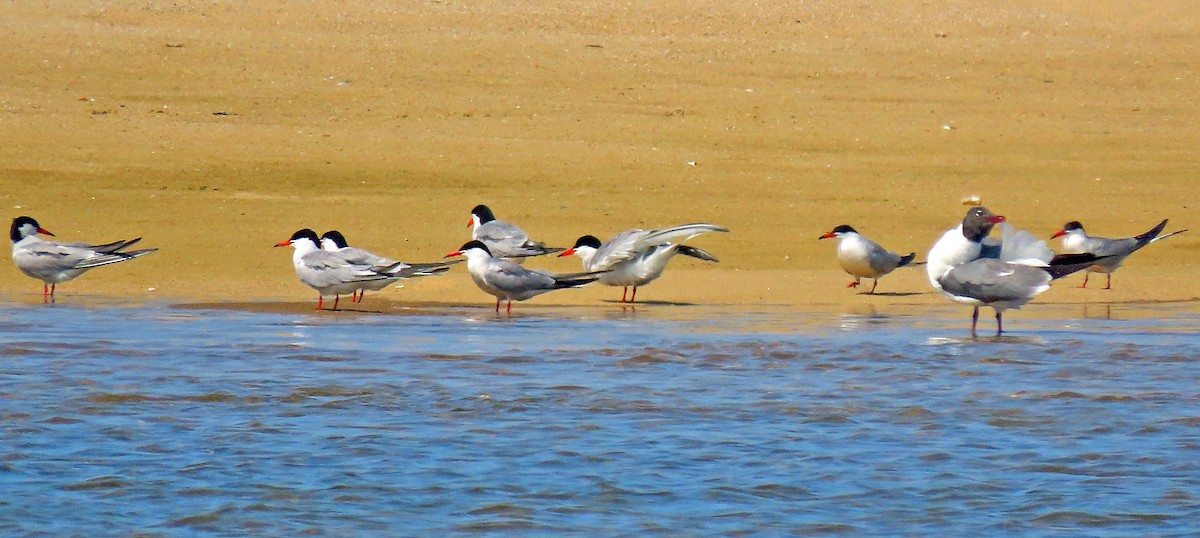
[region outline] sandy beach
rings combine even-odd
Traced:
[[[1199,96],[1195,62],[1200,55],[1200,20],[1191,1],[1123,2],[814,2],[788,6],[666,0],[645,5],[583,1],[380,3],[354,0],[324,7],[307,2],[254,3],[48,2],[5,7],[0,38],[7,74],[0,83],[0,180],[8,218],[29,214],[64,241],[104,242],[140,235],[155,255],[95,271],[60,287],[60,293],[201,302],[277,301],[309,309],[317,294],[295,280],[290,249],[271,248],[300,228],[339,229],[354,245],[409,262],[437,261],[468,239],[468,211],[480,202],[548,244],[568,247],[583,233],[607,238],[623,230],[703,221],[726,225],[732,232],[698,237],[693,243],[721,258],[719,264],[677,259],[662,279],[639,291],[639,299],[672,303],[791,306],[938,303],[919,267],[884,277],[875,297],[850,289],[822,233],[845,223],[894,250],[923,257],[935,239],[964,215],[963,197],[974,195],[1013,224],[1047,238],[1068,220],[1080,220],[1094,236],[1130,237],[1169,217],[1168,230],[1198,226]],[[1137,252],[1113,278],[1114,290],[1076,289],[1083,276],[1068,277],[1032,304],[1198,300],[1196,257],[1200,229]],[[461,268],[369,296],[367,301],[490,304]],[[619,298],[620,289],[593,286],[533,299],[540,304],[599,304]],[[0,292],[16,300],[40,301],[41,285],[5,263]],[[528,266],[560,272],[579,271],[577,258],[531,260]]]

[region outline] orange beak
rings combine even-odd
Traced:
[[[820,240],[821,239],[834,238],[837,236],[831,232],[827,232],[818,238]]]
[[[573,255],[575,253],[575,249],[571,248],[564,251],[559,254],[558,257],[564,257]]]
[[[473,217],[472,219],[469,219],[467,224],[467,228],[471,228],[473,225],[474,221]]]
[[[444,256],[444,258],[446,258],[463,255],[462,254],[461,250],[457,250],[455,251],[450,253]]]
[[[1065,233],[1067,233],[1065,229],[1062,229],[1055,233],[1051,236],[1051,240],[1062,236],[1067,234]]]
[[[274,247],[279,247],[290,246],[292,241],[288,240],[275,244]]]

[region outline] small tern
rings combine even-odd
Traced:
[[[697,223],[656,230],[645,230],[635,229],[622,232],[603,244],[596,236],[586,235],[579,238],[573,247],[561,253],[558,257],[578,255],[586,272],[601,272],[599,283],[610,286],[620,286],[624,288],[621,302],[635,303],[638,286],[643,286],[660,277],[668,262],[677,254],[715,263],[718,259],[705,251],[681,243],[703,233],[716,232],[729,232],[726,228],[712,224]],[[626,301],[629,286],[633,288],[633,295]]]
[[[524,230],[509,222],[496,219],[492,211],[485,205],[477,205],[471,212],[471,219],[467,225],[472,228],[472,239],[484,243],[494,257],[516,259],[537,256],[563,251],[563,248],[546,247],[544,243],[532,241]]]
[[[12,221],[10,235],[13,242],[12,257],[14,263],[21,272],[44,283],[43,294],[44,299],[53,299],[57,283],[70,281],[92,268],[130,260],[154,252],[159,249],[147,249],[124,252],[125,249],[139,242],[141,238],[120,241],[99,245],[89,245],[85,243],[64,244],[43,239],[40,235],[55,235],[42,228],[35,219],[27,216],[19,216]]]
[[[1091,272],[1105,273],[1107,277],[1105,289],[1111,289],[1111,275],[1130,254],[1149,244],[1187,231],[1186,229],[1160,235],[1169,220],[1165,219],[1152,229],[1136,236],[1122,239],[1114,239],[1087,236],[1080,221],[1070,221],[1059,231],[1052,235],[1051,239],[1061,237],[1064,251],[1070,253],[1090,254],[1106,257],[1086,269],[1084,282],[1080,287],[1085,289]]]
[[[442,274],[459,261],[412,264],[407,264],[383,257],[363,249],[349,246],[343,234],[336,230],[331,230],[321,235],[321,244],[322,250],[336,254],[352,265],[363,265],[374,268],[391,267],[386,272],[390,275],[404,279]],[[366,290],[375,291],[381,290],[395,281],[386,279],[361,282],[358,289],[352,292],[352,302],[361,302]]]
[[[838,261],[843,269],[855,279],[846,286],[858,288],[861,278],[873,278],[872,288],[867,294],[873,294],[878,283],[878,279],[900,267],[906,266],[914,260],[916,252],[903,256],[890,251],[873,241],[861,235],[849,225],[840,225],[817,239],[837,238],[838,242],[836,254]]]
[[[465,256],[467,260],[467,269],[473,280],[481,290],[496,297],[496,310],[498,314],[501,301],[507,301],[506,313],[511,313],[512,300],[523,301],[552,290],[576,287],[593,282],[600,278],[599,274],[585,273],[558,275],[527,269],[507,259],[494,257],[484,242],[473,240],[466,243],[459,249],[446,255],[446,257]]]
[[[337,310],[340,295],[353,293],[367,283],[387,285],[402,278],[389,273],[394,267],[352,263],[335,253],[322,250],[319,246],[320,240],[314,231],[306,228],[296,231],[289,240],[278,243],[275,247],[293,246],[294,250],[293,255],[293,262],[297,277],[305,284],[318,291],[319,295],[317,307],[317,311],[323,310],[323,298],[332,294],[336,299],[332,310]]]

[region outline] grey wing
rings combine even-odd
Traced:
[[[644,250],[639,246],[649,232],[639,229],[632,229],[620,233],[600,246],[596,251],[586,269],[590,271],[602,271],[610,269],[619,263],[637,256]]]
[[[20,266],[30,272],[57,271],[76,269],[87,269],[130,259],[131,255],[118,253],[102,253],[94,251],[86,246],[67,245],[48,242],[40,242],[29,247],[20,254]]]
[[[388,277],[371,270],[368,266],[351,264],[333,253],[325,251],[315,251],[302,258],[306,281],[312,286],[320,288],[358,282],[366,282],[384,279]]]
[[[956,266],[939,280],[944,291],[956,296],[973,298],[984,302],[1017,301],[1028,299],[1048,289],[1051,275],[1043,269],[1024,265],[1008,263],[993,259],[981,259]]]
[[[884,274],[894,270],[898,267],[901,261],[901,256],[887,250],[880,245],[864,238],[868,245],[869,252],[868,261],[869,266],[877,273]]]
[[[509,293],[517,293],[538,290],[548,290],[555,288],[555,280],[553,276],[524,268],[507,260],[499,259],[494,259],[484,276],[484,282],[499,290]]]
[[[518,227],[508,222],[499,220],[494,220],[479,226],[475,230],[475,239],[480,241],[489,247],[493,255],[499,257],[517,250],[529,240],[527,233]]]
[[[1088,253],[1098,256],[1124,256],[1130,254],[1139,247],[1137,239],[1129,238],[1116,240],[1097,237],[1089,237],[1085,243],[1084,250]]]
[[[104,253],[109,253],[121,251],[135,244],[141,240],[141,237],[128,240],[123,240],[101,245],[89,245],[88,248],[97,252]]]
[[[375,267],[381,266],[386,267],[396,264],[398,262],[377,255],[366,250],[354,247],[346,247],[338,250],[337,253],[349,263],[359,265],[365,265]]]

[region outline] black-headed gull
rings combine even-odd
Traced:
[[[836,238],[838,242],[836,253],[837,260],[843,269],[855,279],[846,287],[858,287],[862,278],[873,278],[873,285],[868,294],[874,294],[879,278],[910,263],[915,259],[915,252],[903,256],[887,250],[877,243],[861,235],[849,225],[840,225],[822,235],[818,239]]]
[[[1063,252],[1072,253],[1083,253],[1106,257],[1086,269],[1084,282],[1080,287],[1085,289],[1091,272],[1105,273],[1107,277],[1105,289],[1111,289],[1111,275],[1130,254],[1151,243],[1187,231],[1186,229],[1159,236],[1169,220],[1165,219],[1156,226],[1147,232],[1129,238],[1117,239],[1087,236],[1080,221],[1070,221],[1059,231],[1052,235],[1051,239],[1062,237]]]
[[[19,216],[12,221],[10,235],[13,242],[12,255],[13,262],[21,272],[44,283],[43,294],[44,299],[53,298],[56,284],[72,280],[92,268],[130,260],[154,252],[159,249],[146,249],[126,252],[122,251],[137,242],[142,238],[120,241],[99,245],[89,245],[85,243],[64,244],[43,239],[39,234],[53,236],[51,232],[41,228],[36,220],[27,216]]]
[[[953,301],[974,306],[971,331],[975,335],[980,305],[992,307],[996,311],[997,334],[1002,333],[1002,313],[1009,308],[1019,308],[1037,295],[1049,289],[1052,280],[1086,268],[1101,258],[1087,254],[1055,255],[1045,244],[1026,231],[1017,231],[1007,224],[1003,224],[1003,239],[999,243],[989,242],[985,245],[985,239],[995,224],[1005,222],[1005,217],[993,214],[981,206],[969,210],[960,224],[947,232],[935,243],[928,254],[926,268],[931,285]]]
[[[597,280],[601,275],[589,273],[558,275],[527,269],[507,259],[493,257],[487,246],[479,241],[472,240],[466,243],[459,249],[446,255],[446,257],[465,256],[467,260],[467,270],[478,287],[485,292],[496,297],[496,310],[498,314],[501,301],[507,301],[506,312],[511,313],[512,301],[523,301],[538,295],[558,289],[577,287]]]
[[[560,253],[560,257],[574,255],[579,256],[585,271],[593,272],[604,271],[599,280],[600,284],[624,287],[621,303],[625,302],[630,286],[634,291],[628,302],[633,303],[636,298],[637,289],[660,277],[666,265],[677,253],[705,261],[718,262],[717,258],[699,248],[680,244],[698,235],[711,232],[729,232],[726,228],[712,224],[695,223],[655,230],[634,229],[622,232],[603,244],[594,236],[586,235],[579,238],[572,248]]]

